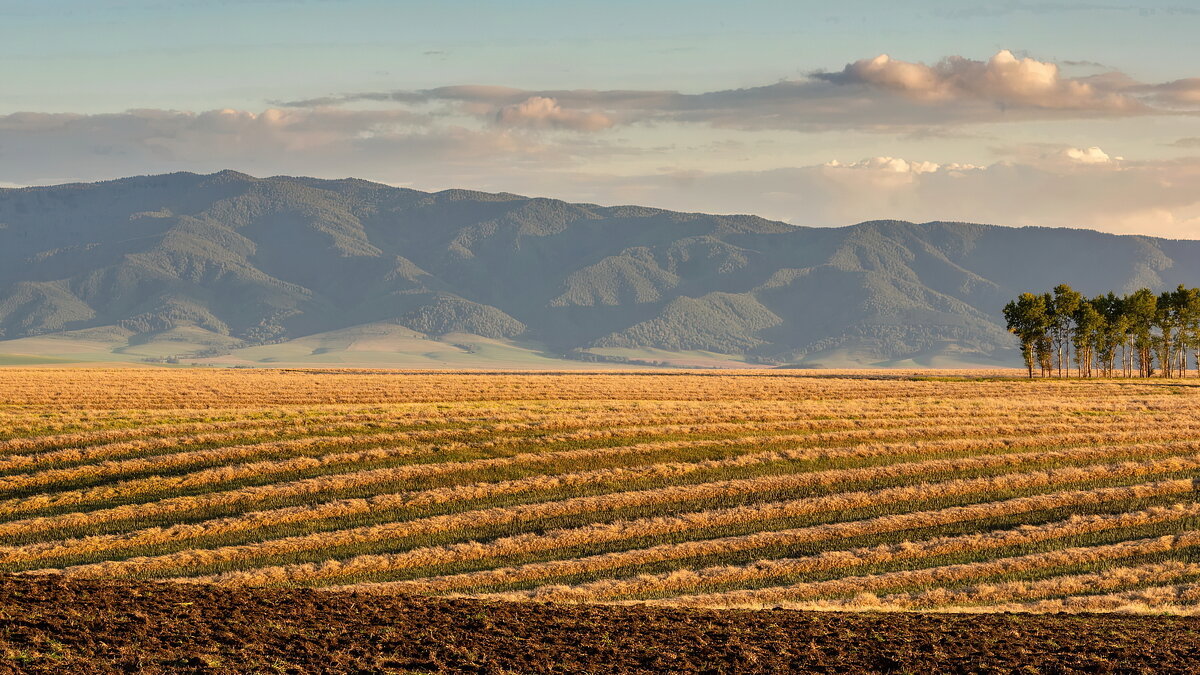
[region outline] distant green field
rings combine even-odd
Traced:
[[[0,366],[41,365],[67,363],[73,363],[77,361],[71,359],[43,356],[16,354],[6,354],[0,353]]]
[[[137,336],[115,326],[35,336],[0,342],[0,365],[30,365],[64,363],[138,363],[260,367],[312,366],[425,368],[576,369],[621,368],[621,364],[596,364],[557,358],[538,343],[488,338],[464,333],[429,336],[395,324],[375,323],[347,328],[271,344],[243,346],[240,340],[191,326],[179,327],[151,336]]]

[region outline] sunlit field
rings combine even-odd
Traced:
[[[334,587],[379,592],[567,602],[627,602],[708,607],[997,611],[1193,611],[1200,606],[1200,414],[1200,380],[1026,380],[1016,372],[805,371],[548,374],[4,368],[0,370],[0,561],[2,571],[96,578],[174,580],[192,583]]]

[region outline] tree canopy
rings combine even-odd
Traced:
[[[1044,294],[1024,293],[1003,308],[1008,330],[1017,337],[1029,376],[1070,376],[1073,362],[1077,377],[1152,377],[1182,377],[1188,374],[1189,355],[1200,377],[1200,289],[1179,285],[1177,289],[1156,295],[1145,287],[1122,297],[1111,292],[1088,299],[1065,283]]]

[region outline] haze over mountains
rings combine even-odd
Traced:
[[[915,366],[1018,365],[1014,341],[1005,331],[999,310],[1014,295],[1068,281],[1087,294],[1200,282],[1200,243],[1062,229],[1012,228],[962,223],[875,221],[839,228],[804,228],[754,217],[680,213],[634,206],[609,207],[463,190],[428,193],[360,181],[281,177],[259,179],[225,170],[209,176],[181,173],[96,183],[0,190],[0,356],[12,360],[163,360],[233,364],[305,364],[554,367],[560,359],[673,363],[681,365]]]

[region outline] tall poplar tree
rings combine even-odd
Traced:
[[[1028,371],[1028,376],[1032,379],[1035,362],[1042,362],[1040,345],[1047,335],[1050,325],[1050,320],[1045,297],[1025,292],[1016,300],[1008,304],[1003,310],[1008,330],[1016,335],[1020,342],[1020,349]]]

